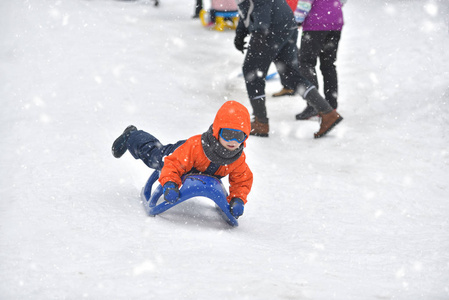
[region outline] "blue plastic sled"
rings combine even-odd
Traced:
[[[212,176],[200,174],[195,174],[185,175],[182,179],[183,183],[180,190],[180,197],[178,201],[174,203],[169,203],[163,200],[159,201],[163,193],[163,189],[161,185],[158,185],[152,193],[153,184],[159,179],[160,171],[156,170],[149,178],[142,191],[141,195],[146,212],[151,216],[155,216],[193,197],[205,197],[214,201],[219,212],[229,225],[234,226],[238,226],[238,221],[230,212],[230,206],[226,198],[228,193],[220,180]]]
[[[274,78],[278,75],[278,72],[272,72],[274,73],[267,74],[266,79],[265,77],[266,81],[270,80]],[[239,77],[243,77],[243,73],[239,73],[238,76]]]

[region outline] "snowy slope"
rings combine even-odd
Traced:
[[[155,218],[146,216],[138,195],[151,170],[127,154],[118,161],[110,153],[111,142],[129,123],[149,131],[167,143],[206,131],[221,103],[232,98],[249,106],[242,78],[238,77],[244,56],[233,48],[233,32],[211,32],[201,27],[199,21],[190,19],[194,3],[165,0],[155,9],[149,0],[136,2],[68,0],[6,0],[0,2],[0,129],[2,150],[0,156],[0,299],[329,299],[449,299],[449,183],[449,68],[449,10],[447,0],[415,0],[349,1],[344,8],[346,22],[339,51],[340,112],[346,119],[327,137],[316,141],[312,138],[319,125],[316,121],[298,122],[293,118],[306,104],[298,97],[267,100],[271,131],[269,139],[249,138],[246,152],[256,180],[239,227],[230,229],[205,198],[189,201]],[[267,95],[280,89],[278,79],[267,83]]]

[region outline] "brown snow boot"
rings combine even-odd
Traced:
[[[251,122],[251,128],[250,135],[252,135],[262,137],[268,137],[269,130],[269,126],[268,121],[265,123],[260,122],[258,118],[256,116],[254,120],[254,121]]]
[[[343,118],[335,111],[337,110],[332,110],[331,112],[326,114],[320,113],[319,114],[321,117],[321,123],[319,131],[314,134],[314,138],[319,138],[325,135],[334,128],[337,124],[343,120]]]
[[[294,95],[294,90],[292,89],[290,89],[283,87],[281,91],[278,92],[273,94],[272,96],[275,97],[287,96],[291,96]]]

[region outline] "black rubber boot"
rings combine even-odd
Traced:
[[[304,109],[304,111],[296,115],[296,120],[307,120],[313,117],[318,116],[318,113],[316,109],[310,105],[306,105],[308,106]]]
[[[265,97],[260,97],[262,98],[254,99],[250,99],[250,102],[253,109],[253,115],[257,118],[259,122],[266,123],[268,123],[267,113],[266,108],[265,101]]]
[[[127,151],[127,142],[130,135],[132,131],[137,131],[136,127],[132,125],[129,125],[124,131],[114,142],[112,146],[112,153],[114,157],[119,158]]]

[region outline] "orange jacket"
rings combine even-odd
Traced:
[[[206,155],[203,149],[201,135],[197,135],[190,138],[170,155],[164,158],[164,163],[159,180],[160,184],[163,185],[168,181],[172,181],[181,186],[181,176],[187,173],[194,168],[202,173],[207,169],[211,162]],[[241,198],[246,204],[247,200],[247,196],[250,192],[253,180],[253,175],[245,160],[245,155],[243,151],[239,158],[235,161],[228,165],[220,165],[215,175],[222,177],[229,175],[229,190],[228,203],[233,198]],[[213,124],[213,135],[218,141],[219,130],[222,128],[229,128],[242,130],[248,137],[251,129],[249,111],[241,104],[234,101],[227,101],[218,111]]]

